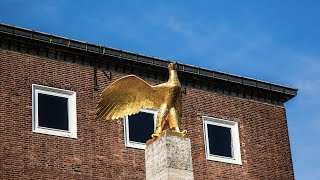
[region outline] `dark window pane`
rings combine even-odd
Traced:
[[[129,123],[129,137],[130,141],[132,141],[144,143],[148,140],[151,139],[151,136],[154,131],[154,114],[142,112],[139,113],[131,116],[130,115],[128,119]]]
[[[228,157],[232,157],[231,140],[231,128],[224,127],[207,124],[209,143],[210,154]]]
[[[68,99],[66,98],[48,95],[39,93],[38,96],[38,120],[39,126],[44,127],[57,129],[64,130],[68,130]]]

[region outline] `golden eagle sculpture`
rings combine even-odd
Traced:
[[[161,132],[169,127],[173,131],[186,134],[186,131],[180,131],[180,125],[182,113],[182,97],[181,86],[177,72],[177,63],[168,63],[169,75],[169,79],[167,82],[153,86],[149,84],[135,75],[129,75],[121,78],[109,85],[101,94],[101,98],[97,107],[97,119],[117,119],[125,116],[129,116],[138,113],[141,108],[154,108],[158,109],[155,132],[152,134],[152,138],[159,137]]]

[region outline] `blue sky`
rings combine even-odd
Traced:
[[[296,1],[292,0],[274,1],[167,1],[107,1],[85,1],[57,0],[53,1],[39,0],[28,1],[24,0],[0,0],[0,22],[94,43],[125,50],[176,61],[267,81],[298,88],[298,96],[286,103],[287,114],[292,154],[296,179],[320,179],[320,157],[316,155],[320,150],[320,97],[318,93],[320,88],[320,1]]]

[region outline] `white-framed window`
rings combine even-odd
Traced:
[[[66,90],[50,87],[40,85],[32,84],[32,120],[33,132],[73,138],[77,138],[76,98],[76,92],[72,91]]]
[[[212,160],[216,161],[242,165],[241,156],[239,136],[238,123],[233,121],[226,120],[215,118],[203,116],[204,135],[205,143],[206,157],[208,160]]]
[[[141,149],[145,149],[146,145],[145,144],[147,140],[151,139],[151,135],[154,133],[155,129],[155,123],[157,116],[157,111],[152,109],[141,109],[139,113],[129,116],[125,116],[124,119],[124,133],[125,143],[126,147],[129,147]]]

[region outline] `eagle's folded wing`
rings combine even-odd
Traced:
[[[159,95],[155,89],[147,83],[138,77],[133,75],[129,75],[122,78],[109,85],[101,94],[101,98],[97,107],[97,118],[110,119],[117,119],[124,116],[129,115],[135,114],[139,112],[141,108],[159,108],[159,106],[156,99]]]

